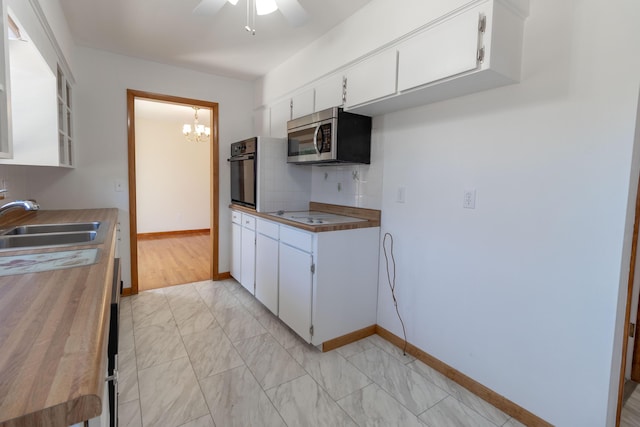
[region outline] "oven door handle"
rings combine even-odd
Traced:
[[[321,127],[321,126],[319,123],[318,125],[314,131],[313,142],[315,150],[318,156],[319,154],[320,156],[320,151],[318,148],[317,139],[319,131]]]
[[[255,156],[253,155],[245,155],[243,156],[237,156],[226,159],[230,162],[240,161],[251,160],[255,158]]]

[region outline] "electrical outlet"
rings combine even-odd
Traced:
[[[470,209],[475,209],[476,197],[476,191],[477,190],[474,189],[470,190],[464,190],[463,203],[463,208]]]

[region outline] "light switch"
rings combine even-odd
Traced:
[[[405,203],[406,199],[406,189],[404,186],[400,186],[399,188],[398,186],[396,201],[398,203]]]
[[[114,191],[119,192],[123,192],[124,190],[125,184],[123,180],[114,180]]]

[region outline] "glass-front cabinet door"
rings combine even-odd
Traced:
[[[62,71],[59,66],[57,69],[57,91],[58,113],[58,138],[60,166],[74,166],[74,154],[72,112],[72,89],[70,84],[66,79]]]
[[[11,29],[9,25],[6,0],[0,0],[0,9],[2,13],[2,18],[0,21],[0,30],[2,33],[2,37],[0,41],[0,158],[12,158],[13,154],[12,149],[12,140],[11,121],[9,115],[10,88],[9,79],[9,49],[8,42]]]

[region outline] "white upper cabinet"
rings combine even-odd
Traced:
[[[343,106],[344,102],[344,78],[342,73],[337,73],[330,76],[315,86],[315,111],[321,111],[330,108]]]
[[[523,39],[524,21],[528,14],[528,0],[478,0],[444,14],[426,23],[421,27],[361,57],[350,65],[345,64],[315,85],[315,111],[342,105],[346,110],[372,116],[435,102],[518,82],[520,78]],[[343,95],[341,76],[346,78],[346,89]]]
[[[482,11],[476,8],[461,15],[444,21],[424,32],[398,45],[398,88],[400,92],[476,69],[479,65],[478,53],[483,26],[482,22],[486,19]]]
[[[287,123],[291,118],[291,99],[287,99],[271,106],[270,119],[270,137],[276,137],[283,138],[287,136]]]
[[[5,0],[0,0],[0,10],[2,14],[2,18],[0,22],[0,30],[2,33],[2,37],[0,40],[0,158],[11,158],[12,154],[11,123],[9,115],[9,96],[10,86],[8,83],[9,70],[8,49],[8,23],[7,6]]]
[[[395,49],[388,49],[374,55],[350,68],[346,72],[346,98],[345,107],[348,108],[363,104],[394,94],[396,90],[397,53]]]
[[[518,82],[520,77],[524,20],[523,12],[501,0],[489,0],[475,7],[453,12],[427,25],[418,33],[409,35],[388,49],[398,53],[398,92],[375,101],[355,106],[349,102],[349,91],[352,81],[348,82],[347,100],[353,112],[370,115],[376,115],[435,102]]]
[[[292,119],[298,118],[312,113],[314,112],[314,91],[315,90],[311,89],[297,94],[292,97]]]
[[[70,73],[65,61],[59,54],[60,49],[38,3],[13,0],[2,0],[8,3],[2,31],[5,38],[8,25],[10,30],[9,40],[5,42],[2,58],[9,63],[2,70],[8,70],[6,86],[8,90],[2,93],[2,99],[6,98],[10,114],[7,120],[12,148],[11,158],[5,158],[0,163],[8,164],[69,167],[74,165],[74,136],[72,114],[72,81],[68,78]],[[3,133],[7,129],[0,118]]]

